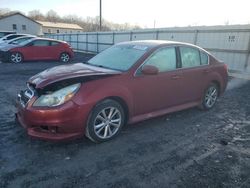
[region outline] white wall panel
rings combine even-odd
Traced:
[[[112,44],[113,42],[113,35],[111,34],[103,34],[103,36],[100,32],[98,35],[98,42],[101,43],[107,43]]]
[[[97,34],[95,33],[91,34],[88,34],[88,42],[92,42],[96,43],[97,41]]]
[[[155,32],[153,33],[146,33],[140,32],[142,33],[133,33],[132,36],[132,40],[156,40],[156,33]]]
[[[204,48],[226,49],[235,50],[247,50],[248,48],[248,43],[250,35],[250,33],[242,32],[208,32],[202,33],[202,32],[198,34],[197,39],[197,45],[198,45]]]
[[[244,71],[245,62],[246,62],[247,55],[242,53],[237,53],[221,52],[212,52],[212,53],[216,58],[221,60],[229,66],[227,67],[231,70],[242,71]]]
[[[161,40],[167,40],[174,41],[183,42],[192,43],[193,45],[195,37],[195,33],[172,33],[166,32],[168,33],[163,32],[165,33],[160,32],[158,35],[158,39]]]
[[[124,42],[125,41],[129,41],[130,39],[130,34],[128,33],[116,33],[114,37],[114,43]]]

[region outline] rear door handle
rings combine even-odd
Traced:
[[[177,80],[175,79],[180,79],[182,77],[179,75],[173,75],[172,74],[171,79]]]

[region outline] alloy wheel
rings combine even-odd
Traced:
[[[206,93],[205,98],[205,105],[209,108],[211,108],[215,103],[217,99],[218,95],[218,91],[216,87],[214,86],[210,86],[212,87],[209,87]]]
[[[122,118],[121,113],[119,109],[115,107],[108,107],[99,112],[94,121],[94,131],[97,136],[102,139],[105,139],[110,138],[114,135],[116,134],[116,133],[119,129],[122,123]]]
[[[19,53],[12,53],[10,57],[11,62],[15,63],[19,63],[22,62],[22,55]]]
[[[66,53],[62,53],[64,54],[61,54],[60,60],[65,63],[68,62],[69,62],[70,56]]]

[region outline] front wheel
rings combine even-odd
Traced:
[[[23,62],[23,57],[21,53],[17,52],[12,52],[10,55],[10,62],[13,63],[19,63]]]
[[[93,110],[89,118],[86,129],[86,136],[91,140],[98,143],[98,142],[102,142],[107,141],[113,138],[118,135],[123,125],[124,125],[125,119],[124,111],[121,105],[117,102],[113,100],[107,99],[109,100],[105,100],[97,105]]]
[[[68,63],[70,60],[70,55],[69,54],[64,52],[64,54],[63,52],[60,56],[60,61],[64,63]]]
[[[215,104],[217,100],[219,92],[218,87],[216,84],[212,83],[213,84],[210,84],[208,88],[206,90],[203,98],[202,105],[202,109],[207,110],[211,109]]]

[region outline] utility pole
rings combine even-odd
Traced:
[[[100,0],[100,15],[99,22],[100,20],[99,27],[100,32],[102,29],[102,0]]]

